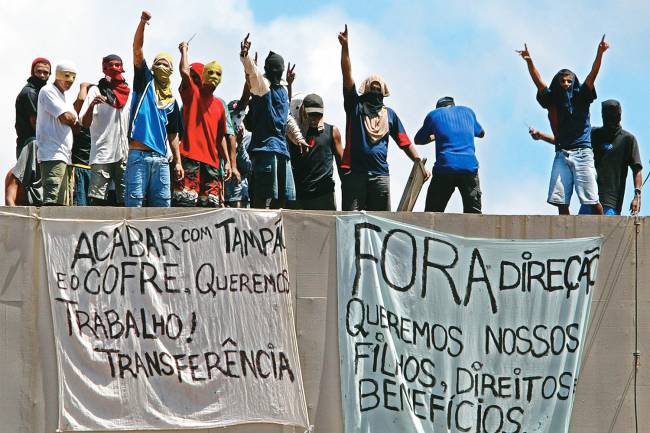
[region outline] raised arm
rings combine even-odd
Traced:
[[[179,44],[179,50],[181,54],[179,69],[182,80],[182,85],[185,86],[188,84],[191,79],[190,73],[190,69],[188,57],[188,43],[184,41]]]
[[[594,89],[595,81],[600,69],[603,55],[605,51],[609,48],[609,44],[605,40],[605,36],[604,34],[597,48],[597,54],[593,64],[590,72],[585,80],[585,84],[589,86],[592,90]]]
[[[540,140],[547,142],[547,143],[555,145],[555,137],[552,135],[535,129],[531,127],[530,129],[529,127],[529,133],[533,139],[537,141]]]
[[[354,85],[354,81],[352,77],[352,70],[350,57],[349,53],[348,36],[348,29],[346,23],[344,32],[339,32],[338,39],[341,45],[341,68],[343,79],[343,86],[344,90],[352,89]]]
[[[251,94],[259,96],[263,96],[270,91],[270,84],[264,76],[262,71],[250,57],[249,52],[252,43],[249,41],[250,33],[245,38],[241,43],[240,52],[240,59],[244,67]]]
[[[144,41],[144,31],[145,27],[148,23],[151,18],[151,14],[146,10],[142,12],[140,20],[134,36],[133,45],[133,61],[135,66],[139,66],[143,63],[144,59],[143,47]]]
[[[535,66],[526,44],[524,44],[524,49],[515,51],[525,60],[530,75],[538,91],[541,91],[547,87],[546,83],[544,83],[539,72]]]

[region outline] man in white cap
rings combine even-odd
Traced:
[[[72,196],[71,179],[71,153],[73,141],[73,135],[72,126],[76,124],[78,120],[76,112],[72,104],[67,102],[64,93],[70,89],[76,77],[76,66],[72,62],[62,61],[57,65],[54,82],[43,87],[39,93],[36,124],[37,156],[40,166],[43,189],[43,205],[70,205]]]

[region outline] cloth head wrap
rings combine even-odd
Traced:
[[[374,81],[380,84],[382,91],[382,96],[386,97],[390,96],[390,91],[384,79],[380,75],[374,74],[366,78],[360,85],[358,91],[360,95],[362,95],[370,91],[371,85]]]
[[[576,75],[571,70],[565,69],[561,69],[554,77],[551,82],[550,87],[553,103],[559,108],[566,108],[572,114],[574,109],[573,102],[573,97],[576,92],[579,91],[580,83]],[[561,86],[560,81],[566,75],[572,75],[572,85],[566,90]]]
[[[243,123],[243,120],[246,115],[247,111],[247,106],[243,111],[238,107],[239,101],[237,100],[233,100],[228,103],[227,108],[230,113],[232,121],[236,132]]]
[[[621,124],[622,112],[622,108],[619,101],[610,99],[602,102],[601,106],[603,123],[603,131],[608,135],[607,140],[613,140],[616,135],[622,130]]]
[[[107,99],[107,103],[118,109],[122,108],[127,102],[130,90],[122,74],[124,71],[121,58],[118,55],[112,54],[102,58],[102,69],[106,77],[100,80],[98,84],[99,93]],[[119,61],[120,65],[109,65],[109,62]]]
[[[211,85],[216,88],[220,83],[222,78],[222,66],[216,61],[211,61],[205,65],[202,74],[202,83],[205,85]]]
[[[284,61],[282,57],[278,54],[270,51],[265,61],[264,69],[266,78],[270,81],[272,85],[277,85],[281,84],[282,80],[282,76],[284,71]]]
[[[118,55],[110,54],[102,59],[102,69],[104,74],[112,79],[120,81],[124,81],[123,74],[124,72],[122,59]],[[119,62],[119,65],[110,65],[110,63],[115,61]]]
[[[190,64],[190,74],[194,82],[199,86],[202,84],[202,79],[204,68],[204,64],[202,63],[197,62]]]
[[[441,108],[449,106],[455,106],[455,102],[453,98],[454,97],[447,96],[439,99],[436,104],[436,108]]]
[[[55,79],[64,81],[69,83],[73,83],[76,77],[77,70],[76,66],[73,62],[65,60],[67,61],[61,61],[57,64],[56,68],[56,72]]]
[[[371,75],[362,82],[359,89],[361,108],[366,133],[372,144],[376,143],[384,137],[389,132],[388,113],[382,99],[390,95],[390,91],[386,83],[380,75]],[[381,91],[377,92],[371,90],[371,86],[375,81],[380,85]]]
[[[174,101],[171,85],[171,75],[173,71],[173,59],[170,53],[162,52],[155,56],[152,70],[154,77],[154,86],[159,108],[160,107],[166,107]],[[169,66],[165,66],[161,64],[155,64],[160,60],[165,59],[169,64]]]

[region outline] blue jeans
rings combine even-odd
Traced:
[[[621,214],[614,208],[612,208],[608,206],[603,205],[603,214],[606,216],[617,216]],[[581,205],[579,212],[579,215],[591,215],[592,211],[591,206],[587,205]]]
[[[145,202],[148,207],[170,207],[171,196],[170,181],[170,170],[168,161],[165,155],[162,155],[156,152],[131,149],[129,151],[125,174],[125,207],[142,207]]]
[[[88,206],[88,192],[90,181],[91,174],[91,170],[84,168],[74,166],[74,177],[75,181],[73,199],[73,206]]]
[[[251,156],[253,175],[249,191],[252,200],[254,204],[253,207],[275,207],[273,203],[281,202],[282,207],[288,201],[292,201],[296,199],[295,187],[291,163],[290,159],[283,155],[272,152],[256,152]]]

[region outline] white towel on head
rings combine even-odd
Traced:
[[[75,63],[71,61],[67,60],[61,60],[63,61],[59,61],[56,67],[56,72],[70,72],[77,73],[77,68]]]

